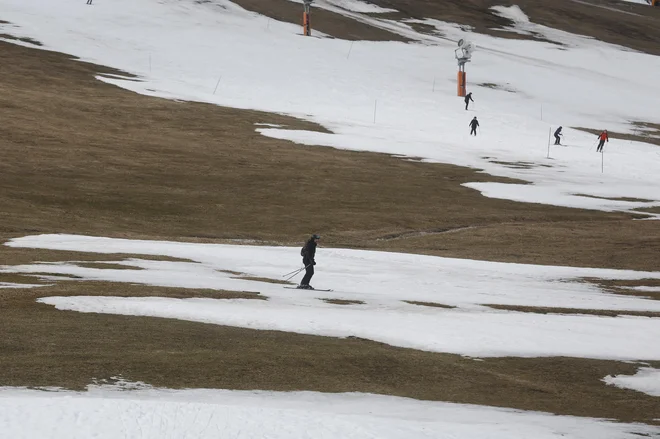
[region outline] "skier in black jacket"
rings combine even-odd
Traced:
[[[465,97],[465,110],[468,110],[468,106],[470,101],[474,102],[473,97],[472,99],[472,94],[470,91]]]
[[[301,255],[303,256],[303,263],[306,268],[306,272],[300,284],[297,288],[302,289],[314,289],[310,284],[311,279],[314,274],[314,265],[316,265],[315,258],[315,254],[317,245],[317,241],[320,239],[320,235],[314,234],[305,244],[301,251]]]
[[[470,131],[471,136],[473,133],[476,137],[477,134],[476,128],[479,127],[479,123],[476,116],[475,116],[472,120],[469,125],[471,128],[471,133]]]
[[[560,140],[560,136],[562,136],[561,131],[562,133],[562,127],[560,126],[554,133],[555,141],[554,145],[561,145]]]

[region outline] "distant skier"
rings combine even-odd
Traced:
[[[555,141],[554,145],[561,145],[560,140],[561,140],[560,138],[562,135],[562,127],[560,126],[554,133]]]
[[[472,120],[469,125],[471,128],[470,136],[471,135],[477,135],[477,127],[479,127],[479,123],[476,116],[472,119]]]
[[[600,140],[597,148],[597,152],[602,152],[603,148],[604,145],[606,141],[609,143],[609,138],[607,130],[604,130],[603,132],[598,135],[599,140]]]
[[[468,110],[468,106],[470,101],[474,102],[473,97],[472,99],[472,94],[470,91],[465,97],[465,108],[466,112]]]
[[[318,234],[314,234],[305,244],[301,251],[301,255],[303,258],[303,263],[306,268],[306,273],[302,280],[300,284],[297,288],[302,289],[308,289],[313,290],[314,288],[310,284],[311,279],[314,274],[314,266],[316,265],[315,258],[315,254],[317,245],[317,241],[321,238]]]

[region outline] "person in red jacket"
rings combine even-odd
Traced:
[[[609,142],[609,139],[607,130],[605,130],[600,134],[599,135],[599,140],[600,140],[597,148],[597,152],[602,152],[603,148],[604,145],[606,141]]]

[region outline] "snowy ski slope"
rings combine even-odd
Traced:
[[[69,263],[0,266],[0,272],[19,273],[52,273],[75,276],[85,280],[121,282],[183,288],[207,288],[259,292],[268,297],[268,301],[241,299],[230,300],[102,297],[47,297],[39,300],[63,310],[163,317],[258,329],[342,337],[357,336],[398,346],[479,357],[521,357],[560,356],[628,360],[660,360],[660,319],[647,317],[538,314],[497,310],[482,306],[488,304],[595,309],[660,311],[660,302],[639,297],[608,294],[591,285],[576,281],[586,277],[609,279],[660,279],[660,272],[643,272],[498,263],[395,253],[322,248],[317,257],[319,272],[312,281],[335,290],[331,292],[306,292],[238,277],[226,271],[237,272],[253,277],[276,279],[300,264],[297,248],[177,243],[100,238],[69,235],[41,235],[11,240],[6,246],[103,253],[158,255],[196,261],[192,263],[134,260],[115,262],[138,270],[83,268],[73,261]],[[321,298],[358,300],[365,304],[347,306],[325,303]],[[432,302],[456,308],[446,309],[415,305],[404,301]]]
[[[560,125],[632,132],[631,121],[652,121],[660,112],[659,58],[530,23],[520,9],[499,7],[495,12],[514,18],[516,32],[537,32],[556,44],[494,38],[464,31],[461,26],[425,19],[443,35],[420,35],[407,25],[359,15],[363,19],[420,41],[414,45],[394,42],[350,42],[337,39],[301,37],[299,27],[250,13],[226,0],[214,0],[202,3],[191,0],[127,0],[99,1],[89,8],[75,0],[0,0],[4,19],[14,24],[1,26],[5,32],[36,38],[50,48],[139,75],[142,81],[99,78],[143,94],[285,113],[317,121],[334,131],[335,135],[260,127],[262,134],[309,144],[423,157],[428,160],[481,168],[489,173],[528,180],[535,185],[467,184],[491,197],[612,211],[660,205],[660,152],[658,146],[614,140],[607,145],[602,168],[601,156],[595,152],[596,136],[569,129],[564,130],[566,147],[552,147],[547,160],[549,130]],[[467,37],[479,46],[468,69],[468,80],[476,101],[474,111],[465,112],[461,99],[455,96],[455,40]],[[467,125],[474,114],[481,120],[481,136],[471,139]],[[532,169],[516,169],[496,162],[532,162]],[[365,6],[359,2],[346,0],[342,4],[355,11]],[[603,199],[629,197],[647,200],[638,202]],[[494,83],[500,90],[475,86]],[[327,3],[324,7],[355,14]]]
[[[492,174],[529,180],[533,185],[468,184],[490,197],[610,211],[660,205],[660,147],[612,139],[603,158],[594,151],[595,136],[566,128],[570,126],[632,132],[631,121],[651,121],[660,113],[660,59],[531,23],[520,9],[499,7],[493,11],[514,20],[514,32],[537,32],[553,43],[496,39],[435,20],[419,20],[438,29],[438,36],[419,35],[410,26],[360,14],[386,12],[356,0],[319,1],[319,6],[359,18],[414,39],[418,43],[352,42],[329,38],[302,38],[299,27],[250,13],[225,0],[96,0],[92,7],[79,0],[0,0],[0,32],[39,39],[47,50],[61,51],[138,75],[139,82],[103,76],[99,79],[142,94],[284,113],[319,122],[334,134],[294,131],[260,125],[254,128],[263,134],[307,144],[421,157],[429,161],[476,167]],[[276,279],[299,264],[298,249],[137,241],[63,235],[45,235],[14,239],[7,245],[29,248],[173,256],[195,262],[171,262],[135,259],[115,262],[142,270],[88,268],[69,262],[0,267],[0,273],[70,273],[82,279],[181,287],[257,291],[269,297],[269,301],[98,297],[48,297],[40,300],[63,310],[157,316],[244,327],[344,337],[354,335],[406,347],[471,356],[565,356],[626,360],[660,360],[660,319],[648,317],[534,314],[490,309],[485,304],[547,306],[586,309],[660,311],[659,302],[637,297],[608,294],[578,280],[584,277],[608,279],[660,279],[660,273],[510,264],[338,249],[319,250],[319,271],[313,282],[335,289],[328,293],[302,292],[228,275],[223,269]],[[12,438],[164,438],[168,437],[289,438],[526,438],[621,439],[660,434],[656,427],[455,404],[424,402],[375,395],[143,389],[122,393],[106,386],[91,386],[87,393],[0,389],[0,431]],[[468,113],[455,95],[455,40],[467,37],[479,46],[467,76],[477,103]],[[655,394],[660,374],[646,366],[632,377],[603,377],[607,383]],[[552,147],[547,159],[549,130],[563,124],[567,147]],[[479,137],[469,138],[467,124],[475,114],[483,124]],[[339,307],[319,298],[357,299],[365,304]],[[427,301],[456,307],[451,309],[417,306],[403,301]],[[514,168],[493,162],[531,162],[529,169]],[[637,202],[605,199],[618,197],[641,198]],[[2,288],[38,287],[6,284]],[[477,87],[488,82],[497,88]]]
[[[460,404],[420,401],[403,398],[355,393],[345,394],[324,394],[309,392],[290,392],[286,393],[206,390],[181,390],[153,389],[138,383],[121,383],[117,386],[89,386],[88,392],[47,392],[23,389],[0,389],[0,421],[3,437],[15,439],[28,439],[56,437],[70,439],[115,439],[119,438],[142,439],[226,439],[230,438],[253,439],[421,439],[458,438],[493,439],[531,438],[538,439],[633,439],[654,434],[658,429],[646,425],[617,423],[601,420]],[[138,388],[130,392],[122,391],[131,387]]]

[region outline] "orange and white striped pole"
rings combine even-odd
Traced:
[[[303,34],[306,36],[311,36],[311,13],[310,9],[311,4],[311,0],[304,0],[303,25]]]

